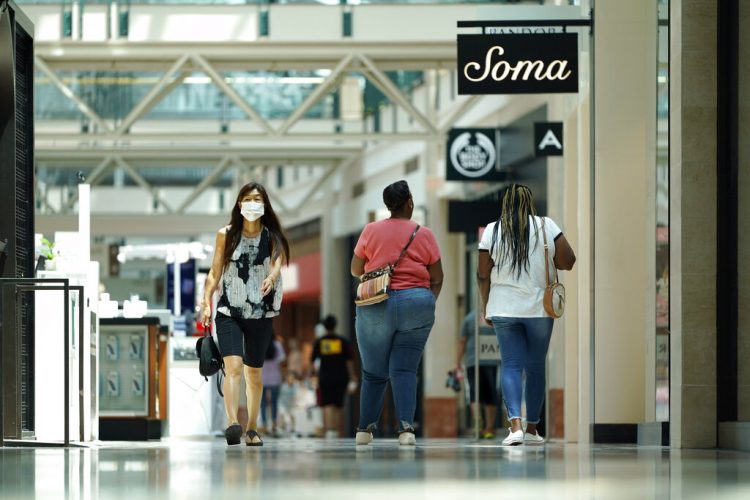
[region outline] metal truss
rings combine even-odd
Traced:
[[[230,169],[241,169],[252,171],[256,169],[243,161],[239,156],[230,154],[223,156],[211,171],[193,190],[175,210],[161,195],[157,187],[152,185],[128,162],[121,156],[113,154],[108,156],[97,165],[85,181],[92,186],[97,185],[113,168],[118,167],[124,170],[141,188],[150,193],[154,201],[168,214],[182,215],[202,193],[213,185]],[[301,210],[316,193],[320,192],[335,174],[340,170],[350,167],[360,159],[360,154],[355,152],[333,164],[322,165],[324,171],[305,191],[302,197],[293,205],[289,205],[284,201],[284,197],[271,185],[266,186],[268,194],[281,213],[297,217]],[[76,192],[62,208],[60,212],[67,213],[71,211],[79,199]],[[37,192],[48,212],[55,214],[59,213],[51,205],[45,193]]]
[[[95,186],[112,168],[119,167],[153,197],[166,213],[183,214],[197,196],[210,187],[230,169],[299,163],[322,166],[327,170],[298,205],[286,207],[278,193],[272,194],[282,211],[294,213],[336,172],[355,163],[369,143],[391,141],[442,141],[447,127],[477,101],[471,97],[446,121],[438,123],[436,109],[421,111],[384,72],[392,70],[431,70],[455,67],[455,42],[392,43],[372,42],[297,43],[291,42],[237,43],[130,43],[123,45],[101,42],[60,41],[36,43],[35,65],[91,122],[90,133],[36,132],[36,159],[60,165],[80,166],[82,162],[98,162],[86,181]],[[181,131],[133,132],[134,127],[144,116],[194,72],[201,72],[245,114],[252,125],[250,132],[225,134],[185,133]],[[310,109],[339,87],[349,71],[361,74],[414,121],[410,130],[392,133],[294,131],[295,127]],[[331,69],[330,73],[286,119],[276,122],[264,119],[223,77],[220,72],[253,70],[274,71]],[[120,71],[163,71],[161,78],[119,124],[105,120],[66,84],[55,72],[69,69]],[[215,163],[215,167],[195,188],[192,194],[176,208],[160,197],[158,188],[149,184],[132,162],[184,160],[180,166],[185,168],[198,159]],[[71,211],[77,201],[74,196],[62,208],[63,212]]]
[[[396,69],[426,70],[455,67],[455,44],[446,42],[397,43],[351,42],[307,43],[284,42],[252,43],[131,43],[120,45],[103,42],[60,41],[36,43],[35,65],[95,124],[93,133],[72,136],[50,133],[37,135],[41,141],[64,140],[79,141],[82,135],[95,136],[105,144],[127,136],[128,142],[159,139],[155,134],[132,134],[131,127],[194,72],[202,72],[257,125],[261,134],[255,134],[255,139],[298,138],[305,140],[398,140],[433,139],[440,129],[412,104],[410,100],[383,72]],[[359,72],[395,104],[399,106],[420,124],[422,130],[391,134],[346,134],[332,132],[328,134],[295,134],[291,130],[307,112],[324,97],[337,89],[347,72]],[[225,81],[220,71],[332,69],[330,73],[286,120],[275,127],[265,119]],[[109,125],[54,73],[64,69],[123,71],[163,71],[161,78],[120,124]],[[232,138],[217,134],[216,139],[227,140]]]

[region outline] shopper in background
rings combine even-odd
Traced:
[[[323,410],[323,421],[325,437],[340,437],[344,399],[347,392],[356,392],[357,378],[354,370],[352,348],[349,341],[336,333],[337,319],[329,314],[322,322],[326,334],[316,340],[312,352],[311,361],[314,365],[317,359],[319,363],[317,370],[318,386],[320,393],[320,405]]]
[[[262,446],[262,441],[256,430],[259,409],[262,393],[262,369],[267,351],[273,337],[272,318],[279,314],[282,300],[281,265],[290,258],[289,245],[264,188],[260,183],[251,182],[242,187],[233,206],[229,225],[219,229],[211,268],[205,284],[201,315],[204,325],[211,321],[211,297],[221,283],[215,321],[219,346],[225,364],[224,401],[229,425],[225,432],[227,444],[239,444],[243,433],[237,414],[240,398],[240,380],[244,370],[248,410],[248,421],[244,434],[247,446]]]
[[[479,436],[484,439],[493,439],[495,435],[495,426],[498,402],[497,374],[500,362],[497,342],[494,331],[482,320],[479,325],[479,331],[480,347],[486,351],[480,354],[480,360],[476,361],[476,311],[472,311],[467,314],[462,323],[458,342],[457,355],[456,374],[460,371],[463,363],[466,368],[466,376],[469,386],[469,396],[473,417],[477,418],[478,411],[483,408],[484,424]],[[476,375],[475,369],[479,365],[479,395],[477,399]]]
[[[284,349],[279,336],[276,336],[273,342],[269,345],[262,374],[263,390],[261,405],[261,412],[262,432],[265,432],[270,427],[272,435],[277,436],[279,398],[282,379],[281,364],[286,358]],[[269,413],[271,417],[270,426],[268,417]]]
[[[544,310],[543,301],[546,279],[543,229],[549,243],[549,255],[556,269],[571,270],[575,262],[574,253],[558,226],[551,218],[537,217],[531,191],[528,187],[514,183],[503,195],[500,218],[487,226],[479,244],[479,259],[477,275],[482,303],[482,316],[493,326],[497,336],[503,359],[501,374],[503,396],[511,426],[509,435],[503,440],[503,445],[544,444],[544,439],[536,430],[545,393],[545,363],[554,320]],[[521,420],[522,380],[524,373],[526,377],[526,428],[524,432]]]
[[[302,370],[302,362],[301,353],[298,340],[293,337],[288,339],[289,353],[288,351],[287,358],[286,369],[293,374],[296,378],[301,379],[303,375]]]
[[[284,382],[280,388],[279,405],[279,413],[282,423],[282,428],[292,436],[297,436],[295,417],[295,413],[297,402],[298,389],[300,384],[294,373],[287,369]]]
[[[419,227],[411,218],[415,207],[412,195],[406,181],[399,181],[386,187],[383,192],[383,201],[391,214],[390,218],[366,225],[360,236],[352,257],[351,274],[356,277],[395,262],[413,235],[413,241],[393,272],[387,300],[375,304],[356,307],[356,333],[362,361],[362,382],[360,404],[360,421],[355,443],[359,445],[370,444],[382,409],[386,384],[390,380],[399,428],[399,444],[415,445],[414,417],[416,406],[417,370],[426,342],[435,319],[435,304],[441,288],[443,279],[439,248],[432,232],[427,227]]]

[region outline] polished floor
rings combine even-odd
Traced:
[[[568,445],[553,442],[541,447],[503,447],[496,443],[475,443],[469,440],[420,440],[416,448],[400,448],[395,439],[378,439],[371,446],[355,448],[352,440],[267,439],[265,447],[228,446],[219,440],[168,440],[146,443],[101,443],[85,448],[0,448],[0,498],[66,498],[73,499],[108,498],[169,498],[210,500],[222,498],[293,499],[411,499],[567,498],[750,499],[750,454],[723,450],[681,450],[665,448],[610,445]]]

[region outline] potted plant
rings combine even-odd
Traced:
[[[45,259],[45,263],[44,268],[47,270],[55,270],[56,266],[54,259],[56,254],[54,250],[55,243],[45,238],[41,238],[42,247],[40,251],[40,255]]]

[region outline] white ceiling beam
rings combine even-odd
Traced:
[[[107,156],[96,166],[86,180],[87,183],[93,186],[97,183],[112,166],[112,160],[111,156]],[[74,193],[63,208],[65,212],[72,210],[78,200],[78,189]]]
[[[114,159],[117,164],[126,171],[131,178],[144,189],[150,193],[158,203],[162,205],[170,213],[174,212],[168,203],[161,197],[156,189],[147,182],[140,173],[120,157],[115,155]]]
[[[389,142],[396,142],[424,140],[430,141],[439,139],[437,132],[360,133],[354,132],[300,132],[288,133],[284,136],[237,132],[224,134],[212,133],[176,132],[145,132],[128,134],[127,138],[129,147],[137,143],[143,143],[144,145],[162,143],[165,148],[174,148],[175,143],[200,143],[220,145],[226,148],[237,147],[227,142],[242,144],[247,143],[283,143],[285,148],[295,147],[295,141],[304,147],[306,143],[312,142],[317,143],[330,141],[330,147],[335,147],[342,142],[362,143],[366,141]],[[39,132],[35,134],[37,144],[42,145],[46,142],[53,142],[58,145],[64,142],[74,142],[78,144],[89,142],[95,137],[84,134],[64,132]],[[108,142],[116,141],[113,136],[95,136],[98,147],[107,147]]]
[[[265,183],[263,185],[268,195],[272,202],[272,204],[278,207],[278,213],[289,213],[290,211],[288,205],[283,201],[283,197],[276,191],[275,186],[270,185],[270,183]],[[235,156],[232,159],[238,167],[251,168],[240,158]],[[268,169],[268,167],[264,167],[264,174]]]
[[[457,121],[475,105],[481,97],[480,95],[472,95],[462,101],[463,102],[447,117],[443,120],[439,127],[440,133],[443,134],[447,133],[449,129],[455,125]]]
[[[176,209],[176,213],[184,213],[187,207],[188,207],[209,187],[224,173],[231,164],[229,157],[225,156],[221,160],[214,168],[196,187]]]
[[[350,157],[344,160],[334,167],[329,167],[326,172],[322,175],[308,191],[302,199],[292,210],[293,213],[297,213],[303,206],[305,206],[312,197],[323,188],[326,183],[338,172],[349,167],[359,160],[361,156],[358,154]]]
[[[37,55],[34,59],[36,67],[44,73],[56,87],[60,90],[63,95],[75,103],[78,109],[97,125],[99,126],[101,132],[108,134],[112,132],[111,127],[86,103],[66,85],[62,81],[49,67],[42,58]]]
[[[160,158],[136,159],[125,156],[130,164],[136,169],[145,168],[183,169],[207,169],[222,159],[228,153],[224,150],[224,154],[218,153],[213,157],[189,158]],[[50,170],[66,170],[88,168],[94,168],[98,163],[90,158],[74,159],[67,157],[51,161],[47,157],[39,163]],[[334,166],[339,163],[340,158],[331,158],[327,159],[287,159],[283,166],[318,167]],[[248,158],[248,169],[252,170],[270,163],[277,163],[276,160]]]
[[[268,134],[272,134],[273,130],[267,121],[253,108],[228,84],[224,80],[224,79],[208,61],[199,54],[191,54],[190,57],[196,65],[198,65],[211,79],[217,87],[229,97],[248,117],[254,121]]]
[[[38,181],[35,190],[37,199],[41,199],[43,206],[52,214],[58,214],[58,212],[50,203],[48,198],[49,194],[49,189],[41,190]]]
[[[284,42],[267,40],[255,42],[129,42],[125,45],[108,42],[64,40],[60,41],[35,41],[35,51],[54,69],[125,71],[163,71],[178,58],[188,52],[201,54],[218,71],[265,71],[310,70],[333,67],[346,56],[353,53],[367,54],[369,59],[383,70],[414,70],[443,69],[456,70],[456,40],[432,41],[358,41],[341,39],[341,41],[321,42],[297,41]]]
[[[316,87],[288,118],[281,126],[278,130],[278,134],[283,135],[287,133],[289,129],[303,117],[305,113],[322,99],[327,94],[331,92],[338,82],[341,75],[349,66],[353,58],[353,54],[349,54],[341,60],[328,77]]]
[[[362,151],[361,145],[355,147],[341,144],[337,147],[316,145],[286,148],[257,146],[253,147],[234,147],[215,145],[201,147],[185,144],[168,147],[120,147],[86,148],[74,144],[68,145],[36,146],[34,158],[38,161],[73,161],[100,160],[107,156],[118,156],[128,160],[134,159],[143,161],[165,159],[172,161],[183,159],[192,162],[202,159],[216,161],[229,153],[254,164],[283,164],[287,162],[301,161],[308,165],[315,164],[319,161],[336,161]]]
[[[85,181],[92,186],[97,184],[111,168],[112,166],[111,162],[112,158],[108,156],[98,165],[94,169]]]
[[[433,134],[437,134],[437,129],[433,123],[421,112],[414,106],[398,87],[394,84],[390,78],[386,75],[366,56],[360,54],[358,57],[365,67],[364,74],[370,76],[369,80],[394,102],[398,104],[412,116],[429,132]]]
[[[173,81],[175,79],[181,82],[180,77],[184,78],[184,76],[175,76],[182,68],[188,60],[188,56],[183,54],[162,76],[159,80],[127,116],[114,133],[115,137],[123,134],[139,119],[169,93],[164,91],[167,89],[173,90],[176,86]]]

